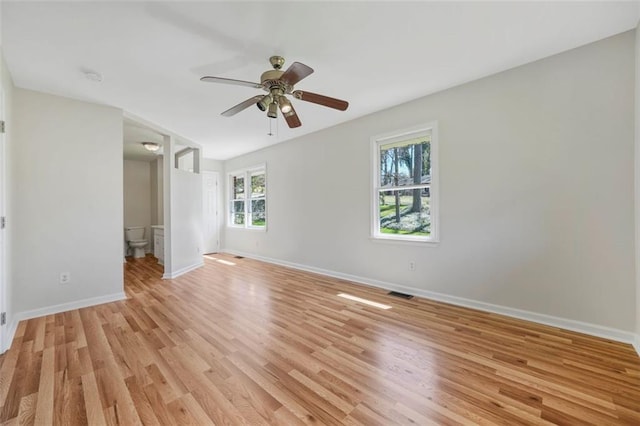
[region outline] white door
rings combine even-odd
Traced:
[[[204,247],[204,254],[218,252],[220,247],[219,240],[218,199],[218,187],[219,173],[202,171],[203,181],[203,195]]]
[[[6,293],[5,240],[5,228],[4,224],[5,214],[5,142],[4,129],[0,129],[0,312],[2,312],[0,319],[2,324],[0,326],[0,353],[4,352],[10,345],[11,342],[4,341],[8,338],[7,333],[6,314],[7,306]],[[4,93],[0,87],[0,121],[3,125],[5,118],[4,109]]]

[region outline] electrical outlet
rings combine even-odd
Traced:
[[[61,272],[59,276],[59,283],[62,284],[69,284],[71,279],[70,274],[70,272]]]
[[[408,265],[410,271],[414,271],[415,270],[415,266],[416,266],[414,261],[410,261]]]

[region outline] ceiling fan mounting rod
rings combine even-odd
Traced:
[[[275,55],[275,56],[270,57],[269,61],[275,70],[280,70],[284,64],[285,63],[285,59],[281,56],[279,56]]]

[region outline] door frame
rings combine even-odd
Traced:
[[[11,325],[7,313],[9,310],[9,305],[7,298],[6,247],[6,242],[7,236],[6,231],[6,227],[0,226],[0,312],[4,313],[5,317],[5,324],[0,327],[0,354],[9,349],[12,342],[9,340],[13,337],[10,329]],[[6,217],[6,128],[4,132],[0,132],[0,220]],[[5,96],[3,87],[0,84],[0,121],[6,122],[6,113]]]

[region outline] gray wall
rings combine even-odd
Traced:
[[[124,168],[123,172],[124,180],[123,184],[124,204],[124,227],[137,226],[145,226],[145,239],[150,243],[145,249],[147,252],[152,251],[151,230],[150,226],[152,223],[152,210],[156,210],[152,200],[151,169],[151,163],[147,161],[124,160],[123,166]]]
[[[156,200],[154,204],[156,206],[157,218],[156,222],[152,221],[154,225],[164,225],[164,164],[163,166],[164,156],[160,156],[153,162],[156,166],[151,169],[152,177],[152,193],[156,193]]]
[[[159,168],[157,159],[150,162],[149,163],[150,180],[151,192],[150,196],[151,200],[151,224],[156,225],[160,224],[158,220],[160,211],[162,210],[162,206],[158,204],[158,195],[159,191],[158,184],[158,169],[162,170],[162,163]]]
[[[409,287],[629,331],[635,331],[634,236],[634,92],[634,32],[629,32],[423,98],[328,129],[227,161],[226,171],[267,163],[268,185],[268,232],[224,228],[225,249],[256,255]],[[436,248],[370,240],[371,184],[371,136],[433,121],[439,122],[440,148],[440,243]],[[416,262],[416,271],[409,271],[408,261]]]

